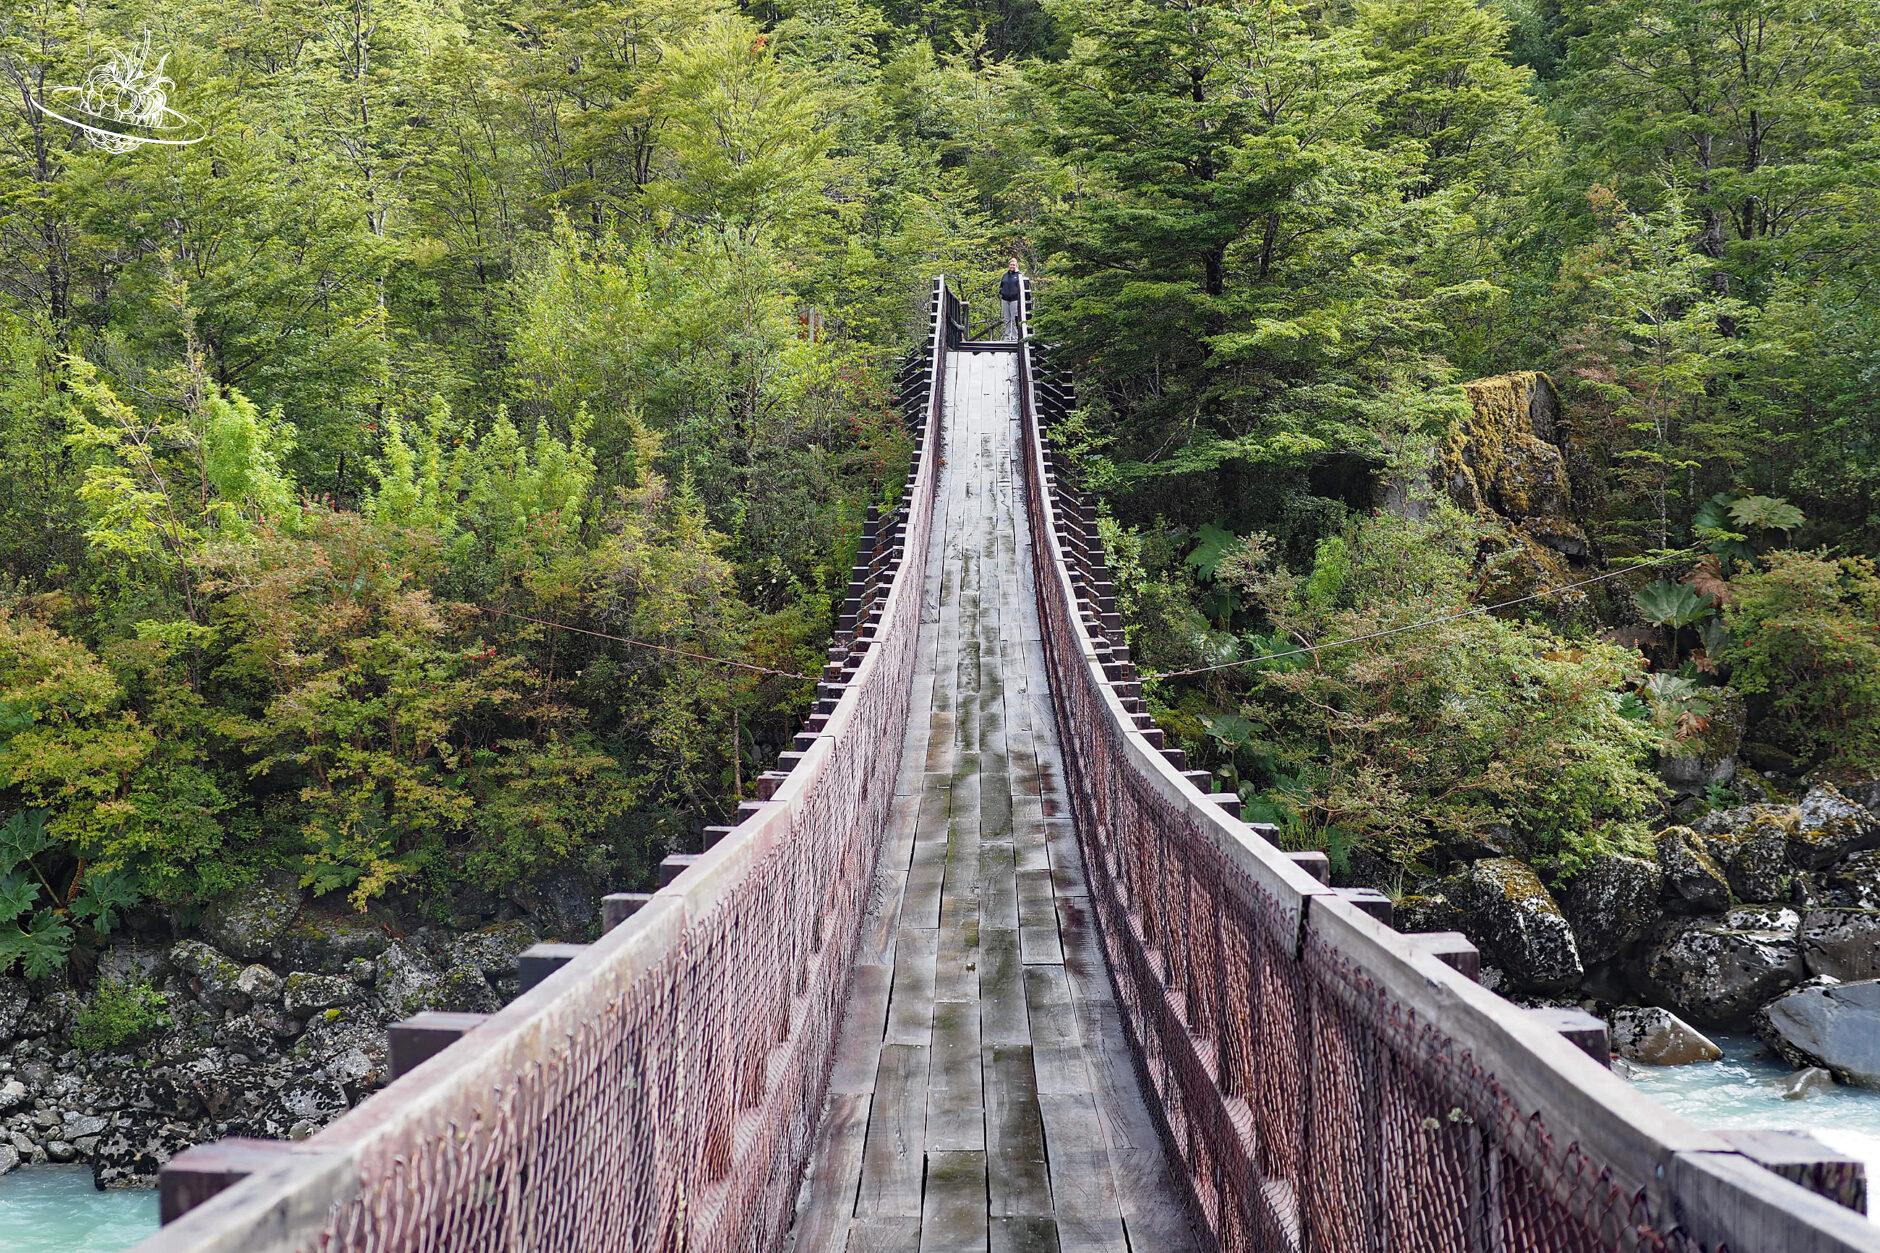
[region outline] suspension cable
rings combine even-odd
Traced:
[[[813,676],[736,660],[698,653],[667,645],[658,644],[487,606],[477,606],[484,612],[498,616],[520,620],[559,630],[583,635],[697,661],[725,666],[760,674],[813,683],[817,681]]]

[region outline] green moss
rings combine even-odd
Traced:
[[[148,983],[101,980],[91,999],[76,1015],[72,1033],[73,1044],[82,1052],[95,1053],[111,1050],[148,1037],[170,1025],[166,997]]]

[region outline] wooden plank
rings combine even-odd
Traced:
[[[1074,1247],[1109,1247],[1113,1233],[1115,1247],[1126,1251],[1119,1198],[1094,1100],[1089,1093],[1039,1093],[1038,1101],[1045,1129],[1054,1211],[1063,1234],[1068,1236],[1070,1223],[1090,1225]]]
[[[856,1191],[863,1153],[870,1100],[867,1094],[835,1094],[828,1100],[793,1229],[794,1247],[805,1252],[840,1246],[853,1219]]]
[[[930,1041],[938,933],[932,929],[904,927],[897,936],[894,972],[883,1040],[891,1044],[926,1044]]]
[[[985,1150],[986,1144],[978,1002],[941,1002],[935,1004],[926,1135],[928,1153],[938,1150]]]
[[[925,1046],[894,1044],[884,1046],[876,1088],[870,1108],[855,1213],[860,1217],[888,1216],[919,1217],[921,1213],[929,1049]]]
[[[881,965],[863,965],[856,968],[851,986],[841,1033],[838,1039],[830,1085],[831,1093],[867,1093],[873,1091],[883,1038],[892,976],[891,968]]]
[[[991,1219],[989,1235],[989,1253],[1063,1253],[1055,1221],[1044,1217],[1018,1216]],[[1151,1243],[1137,1246],[1144,1252],[1159,1248]]]
[[[1018,936],[1013,930],[982,929],[980,976],[982,1006],[981,1017],[982,1040],[991,1044],[1022,1044],[1030,1041],[1022,965],[1019,959]]]
[[[988,1239],[987,1190],[987,1157],[983,1151],[935,1151],[929,1152],[919,1248],[924,1253],[959,1253],[986,1248]]]
[[[996,1216],[1048,1216],[1052,1213],[1044,1130],[1039,1108],[1031,1050],[1025,1046],[996,1046],[985,1049],[985,1090],[990,1212]]]
[[[1037,1086],[1039,1093],[1091,1092],[1092,1085],[1091,1067],[1086,1063],[1084,1039],[1066,973],[1061,966],[1026,966],[1024,976]]]
[[[879,1218],[858,1219],[851,1223],[842,1253],[918,1253],[920,1238],[920,1220],[916,1218],[883,1217]],[[805,1246],[800,1246],[800,1253],[819,1253]]]

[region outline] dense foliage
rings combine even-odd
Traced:
[[[181,920],[262,873],[292,870],[310,893],[361,908],[378,899],[429,915],[476,914],[554,874],[628,886],[735,803],[801,716],[821,654],[865,507],[882,502],[908,451],[887,388],[936,269],[993,269],[992,234],[949,168],[949,138],[922,113],[972,58],[896,31],[877,11],[842,0],[747,16],[723,4],[189,3],[13,6],[0,27],[0,522],[0,964],[47,976],[138,908]],[[207,132],[195,146],[103,152],[29,104],[147,33],[177,104]]]
[[[1874,551],[1880,547],[1880,89],[1876,0],[1370,0],[1325,7],[1280,0],[721,1],[263,0],[16,4],[0,21],[0,960],[43,975],[138,908],[187,922],[205,901],[283,867],[333,901],[473,913],[553,872],[634,880],[693,827],[728,811],[802,709],[858,522],[906,454],[885,393],[928,273],[961,271],[980,310],[1005,251],[1039,275],[1041,332],[1078,372],[1083,405],[1061,437],[1099,497],[1138,657],[1151,672],[1293,655],[1150,685],[1163,719],[1264,817],[1397,883],[1452,847],[1510,848],[1568,875],[1598,850],[1636,846],[1664,806],[1654,760],[1702,737],[1722,683],[1749,698],[1754,734],[1798,763],[1871,770],[1880,735]],[[1498,520],[1451,508],[1431,466],[1467,406],[1458,381],[1518,369],[1546,369],[1558,387],[1587,569],[1656,560],[1631,580],[1486,616],[1456,616],[1508,582],[1524,547]],[[203,143],[105,153],[30,104],[146,31]]]

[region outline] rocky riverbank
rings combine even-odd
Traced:
[[[1792,801],[1775,800],[1704,813],[1660,832],[1652,857],[1605,856],[1579,871],[1556,894],[1526,862],[1504,856],[1479,859],[1401,903],[1400,920],[1407,930],[1463,930],[1481,949],[1489,983],[1516,997],[1553,1000],[1577,998],[1609,1017],[1620,1054],[1662,1064],[1703,1059],[1700,1030],[1753,1030],[1795,1067],[1820,1067],[1842,1082],[1880,1087],[1880,792],[1880,782],[1842,788],[1816,781]]]
[[[387,1082],[387,1024],[422,1010],[493,1012],[514,993],[515,956],[540,937],[529,923],[512,919],[464,932],[419,928],[408,931],[366,917],[317,915],[304,909],[297,888],[276,882],[211,911],[195,936],[171,942],[129,935],[101,951],[89,987],[52,989],[0,978],[0,1174],[25,1162],[83,1162],[100,1187],[148,1186],[164,1161],[192,1144],[228,1136],[304,1139]]]

